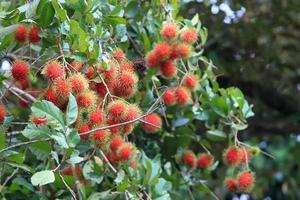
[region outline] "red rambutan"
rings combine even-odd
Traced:
[[[127,62],[123,62],[120,64],[120,68],[121,70],[119,71],[124,72],[124,71],[131,72],[135,72],[135,70],[134,66],[132,62],[126,61]]]
[[[255,180],[255,176],[253,172],[249,171],[244,171],[240,172],[237,179],[238,185],[239,190],[243,192],[250,192],[253,188]]]
[[[83,92],[87,90],[88,90],[89,86],[88,80],[80,73],[75,73],[77,74],[72,75],[69,79],[72,89],[72,91],[76,94]]]
[[[123,72],[119,77],[119,78],[113,81],[114,94],[121,97],[131,97],[136,92],[137,88],[138,78],[136,74],[135,73]]]
[[[81,124],[83,125],[79,126],[78,131],[78,133],[83,133],[91,130],[90,126],[87,124]],[[88,140],[89,138],[89,134],[84,134],[86,135],[80,135],[80,138],[83,140]]]
[[[46,100],[47,100],[53,103],[57,102],[57,98],[54,91],[52,87],[50,88],[46,91],[45,96]]]
[[[40,42],[41,38],[39,35],[39,30],[38,26],[34,26],[29,30],[28,34],[28,38],[31,43],[36,43]]]
[[[112,54],[112,55],[114,58],[115,59],[119,62],[123,61],[123,59],[124,61],[126,57],[124,52],[119,48],[118,48],[114,50]]]
[[[240,147],[242,148],[239,148],[240,159],[240,163],[243,164],[249,163],[250,159],[251,161],[252,155],[250,151],[250,149],[244,147]]]
[[[195,155],[192,151],[188,150],[183,154],[182,158],[182,162],[188,166],[192,168],[196,166],[196,157]]]
[[[119,135],[117,135],[113,137],[110,144],[110,148],[112,151],[116,151],[118,149],[121,144],[122,146],[123,141],[122,137]]]
[[[106,82],[109,82],[117,78],[118,75],[120,70],[119,69],[119,63],[115,62],[117,61],[110,60],[108,64],[108,69],[103,69],[100,65],[99,70],[99,72],[103,75],[105,76],[103,77]]]
[[[132,151],[132,149],[131,151],[132,145],[129,143],[124,143],[120,146],[119,147],[117,151],[117,154],[119,159],[124,161],[129,159],[131,155]]]
[[[113,127],[109,129],[112,134],[116,134],[120,132],[121,130],[121,126],[117,126]],[[109,119],[107,122],[108,125],[110,126],[118,124],[119,122],[116,121],[112,119]]]
[[[47,117],[45,116],[41,117],[33,116],[32,118],[32,122],[36,125],[43,125],[47,123]]]
[[[29,79],[25,79],[20,81],[21,87],[23,90],[24,90],[30,87],[30,83]]]
[[[18,99],[18,103],[22,108],[26,108],[25,109],[30,107],[28,103],[29,102],[27,102],[24,100],[20,98]]]
[[[163,77],[169,79],[174,77],[177,73],[177,69],[173,62],[168,61],[168,62],[163,63],[160,68],[161,72]]]
[[[184,76],[183,81],[184,86],[192,91],[194,91],[197,87],[198,81],[197,77],[193,74],[188,74]]]
[[[213,156],[209,154],[201,154],[198,159],[197,163],[197,167],[200,169],[204,169],[210,167],[213,163]]]
[[[6,108],[2,105],[0,105],[0,122],[2,123],[7,113]]]
[[[234,166],[238,165],[240,161],[240,152],[238,148],[234,146],[230,146],[232,147],[228,147],[225,151],[223,155],[223,159],[225,163],[229,165]]]
[[[55,95],[58,99],[60,99],[64,100],[68,98],[71,92],[71,87],[69,81],[68,81],[64,79],[56,79],[54,83],[54,87]]]
[[[182,41],[188,43],[188,44],[192,44],[196,42],[197,40],[197,30],[193,28],[190,28],[186,30],[181,34],[181,37],[180,37]]]
[[[93,126],[94,126],[103,122],[105,118],[104,113],[103,115],[102,111],[98,110],[93,110],[95,111],[91,111],[89,114],[89,123]]]
[[[111,164],[115,164],[119,159],[117,153],[115,152],[110,152],[112,151],[108,152],[105,154],[105,155],[107,159],[108,159]]]
[[[105,97],[105,96],[107,93],[108,92],[106,87],[103,82],[99,82],[101,83],[96,83],[95,88],[96,91],[99,96],[104,97]],[[112,88],[110,84],[106,83],[109,90],[110,92],[112,89]]]
[[[124,125],[121,127],[123,128],[122,131],[124,135],[129,135],[131,132],[132,134],[132,132],[134,129],[134,124],[132,123]]]
[[[130,104],[128,105],[127,105],[124,115],[121,117],[123,117],[123,121],[131,121],[136,119],[141,116],[142,112],[140,108],[136,105],[134,104]]]
[[[97,98],[94,92],[89,90],[87,91],[86,91],[82,93],[80,93],[77,97],[77,102],[79,107],[84,108],[91,107],[89,106],[95,105],[95,104],[97,100]]]
[[[83,63],[79,62],[75,60],[74,60],[70,63],[71,67],[71,70],[78,72],[82,72],[81,71],[83,67]]]
[[[69,176],[73,176],[73,172],[72,167],[68,167],[62,171],[62,175]],[[75,165],[74,170],[78,179],[79,178],[81,177],[81,170],[79,166],[77,165]]]
[[[19,81],[28,80],[29,71],[29,67],[27,63],[21,60],[16,60],[13,64],[11,69],[11,73],[13,77],[16,81]]]
[[[185,58],[189,57],[190,53],[191,53],[191,49],[189,45],[184,43],[180,43],[182,44],[178,44],[176,47],[176,53],[178,58]]]
[[[238,183],[237,180],[236,180],[232,178],[226,178],[224,183],[226,187],[229,192],[236,192],[238,187]]]
[[[191,94],[190,93],[186,88],[182,87],[177,87],[175,90],[176,95],[177,103],[182,106],[186,105],[190,102],[191,98]]]
[[[159,131],[161,129],[162,123],[161,119],[157,114],[153,113],[151,114],[150,114],[144,117],[142,122],[141,123],[141,128],[147,133],[155,133]]]
[[[57,79],[60,78],[64,78],[65,75],[64,70],[60,63],[59,63],[55,61],[48,63],[44,68],[42,72],[43,75],[44,73],[45,78],[51,82],[52,82]]]
[[[87,69],[86,73],[85,74],[86,77],[91,80],[92,78],[93,80],[96,76],[95,70],[93,66],[89,66]]]
[[[124,101],[120,100],[117,100],[110,102],[107,107],[107,113],[109,118],[114,120],[114,121],[118,122],[122,121],[124,114],[127,108],[127,104]]]
[[[21,43],[25,42],[26,40],[27,35],[27,31],[28,31],[26,26],[22,25],[18,26],[14,34],[16,40]]]
[[[146,56],[146,63],[148,67],[159,67],[160,63],[159,57],[156,55],[154,51],[149,52]]]
[[[178,29],[176,24],[174,23],[167,23],[169,24],[165,24],[162,28],[161,33],[164,39],[168,40],[172,40],[172,39],[176,38],[176,37],[178,33]]]
[[[178,58],[179,54],[178,56],[177,49],[177,44],[176,43],[171,46],[170,60],[174,60]]]
[[[154,52],[157,57],[160,61],[164,61],[168,59],[169,59],[169,57],[171,52],[171,48],[169,44],[165,43],[158,43],[154,48]]]
[[[177,104],[176,103],[176,95],[174,89],[167,89],[164,93],[162,98],[164,103],[166,104],[164,105],[169,105],[169,106]]]

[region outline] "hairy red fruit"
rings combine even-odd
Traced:
[[[110,60],[108,64],[109,68],[107,69],[103,69],[100,65],[99,68],[99,72],[103,75],[104,75],[103,77],[106,82],[107,84],[107,82],[111,82],[112,80],[116,79],[118,75],[120,70],[119,69],[119,63],[116,62],[112,60]]]
[[[119,159],[118,156],[116,152],[107,152],[105,155],[109,161],[110,163],[115,164],[115,161],[116,163]]]
[[[82,133],[86,132],[91,130],[90,126],[87,124],[81,124],[83,125],[79,126],[78,131],[79,134]],[[84,134],[86,135],[80,135],[80,138],[83,140],[88,140],[89,138],[89,134]]]
[[[29,71],[29,67],[27,63],[21,60],[16,60],[13,64],[11,70],[12,75],[15,80],[18,81],[28,80]]]
[[[126,61],[127,62],[123,62],[120,64],[120,68],[121,70],[119,71],[124,72],[124,71],[131,72],[135,72],[135,70],[134,66],[132,62]]]
[[[29,30],[28,34],[28,38],[31,43],[39,43],[41,39],[41,37],[39,35],[39,30],[38,26],[34,26]]]
[[[105,97],[105,96],[107,93],[107,89],[103,82],[99,82],[101,83],[96,83],[95,88],[96,91],[99,96],[104,97]],[[107,83],[106,83],[109,90],[110,90],[112,89],[110,85]]]
[[[7,113],[6,108],[2,105],[0,105],[0,122],[2,123]]]
[[[89,66],[87,69],[87,72],[85,74],[86,77],[91,80],[92,79],[96,77],[96,75],[95,70],[93,66]]]
[[[230,146],[232,147],[227,148],[224,153],[223,155],[223,159],[225,163],[229,165],[234,166],[238,165],[240,161],[240,153],[238,148],[234,146]]]
[[[187,105],[190,101],[191,100],[191,96],[190,92],[185,88],[183,87],[179,87],[175,89],[176,96],[177,102],[179,105],[183,106]]]
[[[81,72],[84,65],[82,65],[84,64],[75,60],[74,60],[69,64],[71,65],[71,69],[77,72]]]
[[[124,122],[129,121],[136,120],[137,118],[141,116],[142,112],[140,108],[137,105],[133,104],[129,104],[131,105],[127,105],[126,110],[123,116],[123,121],[126,121]]]
[[[170,60],[174,60],[178,58],[179,54],[178,56],[177,49],[177,44],[176,43],[172,45],[171,48],[170,56]]]
[[[124,114],[127,108],[127,104],[124,101],[120,100],[115,100],[108,104],[107,109],[108,117],[113,120],[118,122],[122,121],[123,117]]]
[[[25,79],[20,81],[21,87],[23,90],[24,90],[30,87],[30,83],[29,79]]]
[[[75,73],[77,74],[72,75],[69,79],[71,85],[72,91],[76,94],[86,91],[89,87],[89,84],[87,79],[80,73]]]
[[[240,147],[242,148],[239,148],[240,159],[240,163],[243,164],[249,163],[250,159],[251,161],[252,155],[249,149],[244,147]]]
[[[82,108],[86,108],[91,106],[95,104],[97,99],[97,98],[94,92],[92,91],[87,91],[82,93],[77,96],[77,100],[78,106]]]
[[[167,89],[163,95],[163,103],[164,101],[165,105],[169,105],[169,106],[177,104],[176,103],[176,95],[174,89]]]
[[[33,116],[32,118],[32,122],[36,125],[43,125],[47,123],[47,117],[45,116],[41,117]]]
[[[169,79],[174,77],[177,73],[177,69],[173,62],[168,61],[164,63],[163,63],[160,68],[161,72],[163,77]]]
[[[107,135],[105,130],[97,130],[99,131],[95,131],[93,135],[94,135],[94,137],[95,141],[99,140],[100,141],[106,140],[105,139]]]
[[[141,123],[141,128],[147,133],[155,133],[159,131],[161,129],[162,123],[161,119],[157,114],[153,113],[151,114],[150,114],[144,117],[142,122]]]
[[[128,160],[130,158],[131,152],[131,144],[129,143],[124,143],[118,148],[117,152],[118,158],[123,161]]]
[[[52,82],[57,79],[60,78],[64,78],[65,75],[64,70],[60,63],[59,63],[55,61],[48,63],[43,70],[42,74],[44,74],[45,78],[51,82]]]
[[[137,76],[135,73],[131,73],[125,72],[121,74],[118,79],[117,79],[113,82],[114,86],[113,85],[114,91],[114,92],[117,96],[124,97],[131,97],[137,90],[138,77]]]
[[[155,67],[159,67],[160,63],[159,57],[156,55],[154,51],[149,52],[146,56],[146,62],[147,66],[152,68]]]
[[[18,42],[22,43],[26,41],[27,31],[28,31],[26,26],[22,25],[19,25],[21,26],[18,26],[14,34],[15,38]]]
[[[54,88],[55,94],[58,99],[60,99],[64,100],[68,98],[71,92],[71,88],[70,84],[67,80],[63,79],[57,79],[54,83]]]
[[[54,92],[53,88],[49,88],[45,94],[45,98],[49,101],[53,103],[57,102],[57,98]]]
[[[178,44],[176,47],[176,50],[177,58],[185,58],[189,57],[190,53],[191,53],[191,49],[189,45],[184,43],[180,43],[182,44]]]
[[[119,62],[123,62],[121,61],[125,60],[126,57],[124,52],[119,48],[118,48],[114,50],[112,54],[113,58],[117,60]]]
[[[125,135],[129,135],[131,132],[132,134],[132,132],[134,129],[134,124],[133,123],[127,124],[121,127],[124,128],[122,130]]]
[[[62,175],[68,176],[72,176],[74,175],[73,172],[72,167],[67,167],[64,171],[63,169]],[[81,176],[81,170],[79,166],[77,165],[75,165],[74,170],[77,177],[78,178],[82,177]]]
[[[120,132],[121,128],[121,126],[117,126],[110,128],[110,132],[113,134],[116,134]],[[113,119],[109,119],[107,122],[108,125],[110,126],[118,124],[120,122],[118,122]]]
[[[197,40],[197,30],[193,28],[190,28],[186,30],[181,34],[181,37],[180,37],[182,41],[188,43],[188,44],[192,44],[196,42]]]
[[[188,74],[184,76],[183,81],[184,86],[192,91],[193,91],[197,88],[198,82],[198,81],[197,77],[193,74]]]
[[[196,166],[196,157],[195,155],[192,151],[188,150],[183,154],[182,158],[182,162],[188,166],[192,168]]]
[[[154,50],[155,55],[157,56],[160,61],[164,61],[168,59],[169,59],[170,54],[171,52],[171,48],[169,44],[165,43],[157,43],[159,44],[155,45]]]
[[[116,151],[118,149],[121,144],[122,146],[123,141],[122,137],[119,135],[117,135],[113,137],[110,144],[110,148],[112,151]]]
[[[89,113],[89,123],[93,126],[99,124],[103,122],[105,118],[104,113],[103,115],[102,111],[98,110],[96,110]]]
[[[169,24],[165,24],[162,28],[161,35],[162,33],[163,38],[167,40],[171,40],[175,39],[178,33],[178,29],[176,24],[174,23],[167,23]]]
[[[228,191],[232,192],[236,192],[238,187],[238,183],[237,180],[236,180],[232,178],[226,178],[224,183]]]
[[[197,163],[197,167],[200,169],[204,169],[209,167],[213,164],[213,160],[214,160],[212,155],[208,154],[203,154],[199,156]]]
[[[237,179],[238,183],[238,187],[240,191],[245,192],[250,192],[252,189],[254,185],[255,179],[254,173],[250,171],[243,171],[241,172],[240,172]]]
[[[29,108],[30,107],[28,103],[24,100],[20,98],[18,100],[18,104],[23,108]]]

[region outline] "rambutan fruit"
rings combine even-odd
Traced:
[[[73,172],[72,167],[67,167],[67,168],[63,170],[61,174],[65,176],[73,176]],[[75,165],[74,168],[75,173],[78,179],[79,178],[80,178],[82,173],[80,167],[77,165]]]
[[[232,147],[228,147],[225,151],[223,155],[223,159],[226,164],[231,166],[235,166],[239,164],[240,160],[240,153],[239,148],[238,148],[234,146],[230,146]]]
[[[47,117],[45,116],[41,117],[33,116],[32,118],[32,122],[36,125],[43,125],[47,123]]]
[[[0,105],[0,122],[2,123],[3,122],[5,117],[7,113],[6,108],[2,105]]]
[[[161,34],[165,40],[172,40],[176,38],[178,33],[178,29],[176,24],[174,23],[168,23],[166,24],[162,27]]]
[[[110,151],[105,154],[105,155],[107,159],[108,159],[111,164],[115,164],[119,159],[117,153],[116,152],[112,152]]]
[[[98,147],[101,148],[106,145],[109,141],[110,137],[110,132],[107,130],[97,130],[99,131],[95,131],[93,134],[94,140]]]
[[[190,92],[186,89],[187,88],[181,87],[180,86],[175,89],[177,103],[182,106],[184,106],[188,104],[191,100],[191,96]]]
[[[240,172],[237,179],[239,191],[244,192],[250,192],[253,188],[255,181],[255,176],[253,172],[249,171],[243,171],[241,172]]]
[[[250,159],[251,161],[252,156],[251,152],[249,151],[251,150],[245,147],[240,147],[242,148],[239,148],[240,159],[240,163],[243,164],[249,163]]]
[[[64,100],[68,98],[71,92],[71,86],[68,80],[62,79],[56,79],[54,83],[54,87],[55,95],[58,99],[60,99]]]
[[[125,54],[120,48],[116,48],[112,53],[113,58],[117,60],[119,62],[121,62],[126,59],[126,55]]]
[[[116,79],[119,74],[119,63],[115,62],[117,61],[110,60],[108,64],[108,69],[103,69],[101,65],[99,68],[99,72],[103,75],[105,76],[103,77],[106,82],[109,82],[115,79]]]
[[[56,101],[57,103],[57,98],[54,91],[52,87],[51,87],[46,91],[45,96],[46,100],[47,100],[55,104]]]
[[[163,77],[169,79],[174,77],[177,73],[177,69],[173,62],[168,61],[164,63],[163,63],[160,68],[161,73]]]
[[[114,120],[114,121],[118,122],[122,121],[124,115],[127,108],[127,104],[122,100],[117,100],[110,102],[107,106],[107,113],[109,118]]]
[[[95,84],[95,89],[97,93],[100,97],[105,97],[105,96],[108,92],[106,87],[104,83],[102,82],[98,83]],[[110,91],[114,88],[111,88],[111,85],[107,83],[106,82],[109,91]]]
[[[104,113],[100,110],[93,110],[95,111],[91,111],[89,114],[89,121],[90,125],[94,126],[99,124],[103,122],[105,118]]]
[[[28,102],[27,102],[24,100],[20,98],[18,99],[18,103],[22,108],[26,108],[25,109],[30,107]]]
[[[88,90],[89,86],[88,80],[86,79],[84,75],[80,73],[76,73],[69,77],[69,81],[71,85],[72,91],[76,94],[83,92],[87,90]]]
[[[159,44],[155,45],[154,50],[153,50],[155,54],[160,61],[164,61],[168,59],[169,59],[170,54],[171,52],[171,48],[169,44],[165,43],[157,43]]]
[[[112,151],[116,151],[119,147],[119,146],[123,144],[123,140],[121,136],[119,135],[115,135],[112,139],[110,144],[110,148]]]
[[[173,60],[177,59],[179,55],[178,56],[177,49],[177,44],[176,43],[171,46],[171,51],[169,59],[172,60]]]
[[[162,120],[161,119],[157,114],[153,113],[151,114],[150,114],[144,117],[142,122],[141,123],[141,128],[147,133],[154,133],[158,132],[161,128],[162,124]]]
[[[87,69],[86,73],[85,74],[86,77],[91,80],[92,79],[94,79],[96,77],[96,73],[94,67],[93,66],[89,66]]]
[[[122,145],[121,144],[117,150],[117,155],[120,160],[125,161],[129,159],[132,153],[132,144],[130,143],[125,143],[125,141]]]
[[[124,135],[128,135],[133,132],[134,128],[134,124],[132,123],[128,124],[122,126],[122,131]]]
[[[142,112],[140,108],[135,104],[131,104],[127,105],[125,112],[122,117],[123,121],[130,121],[135,120],[139,117],[141,116]]]
[[[182,41],[186,43],[191,44],[195,43],[197,40],[197,30],[194,28],[190,28],[188,29],[183,32],[182,31],[181,37],[180,37]]]
[[[39,43],[41,39],[41,37],[39,35],[39,28],[38,26],[34,26],[29,30],[28,34],[28,38],[31,43]]]
[[[192,151],[188,150],[183,154],[182,158],[182,162],[186,165],[192,168],[194,168],[196,165],[196,157],[194,153]]]
[[[84,64],[75,60],[74,60],[70,63],[71,69],[72,70],[76,72],[81,72],[84,65],[82,65]]]
[[[77,102],[79,107],[84,108],[86,108],[96,104],[97,98],[97,97],[93,91],[90,91],[88,90],[84,92],[79,94],[77,97]]]
[[[135,73],[123,72],[119,77],[119,78],[113,81],[113,86],[114,94],[120,97],[130,97],[135,94],[135,93],[137,90],[138,77],[137,76]]]
[[[181,43],[176,46],[176,50],[177,58],[185,58],[189,57],[189,56],[191,52],[191,48],[188,44],[184,43]]]
[[[176,99],[176,94],[174,90],[174,89],[167,88],[162,97],[164,104],[169,106],[174,105],[175,105],[177,100]]]
[[[135,72],[135,70],[134,66],[132,62],[126,61],[127,62],[122,62],[120,65],[120,71],[123,72],[125,71],[130,72]]]
[[[79,132],[80,137],[82,140],[87,140],[85,141],[89,140],[89,134],[81,135],[80,134],[81,133],[83,133],[91,130],[90,126],[87,124],[83,124],[79,126],[78,129],[78,134]]]
[[[197,167],[200,169],[204,169],[209,167],[213,164],[213,160],[214,160],[213,156],[209,154],[201,154],[198,159],[197,163]]]
[[[197,88],[198,82],[198,78],[193,74],[186,74],[183,78],[183,83],[185,87],[192,91],[193,91]]]
[[[26,40],[27,35],[27,31],[28,31],[26,26],[22,25],[18,26],[14,34],[14,36],[16,40],[17,41],[21,43],[25,42]]]
[[[29,67],[27,63],[21,60],[16,60],[13,64],[11,69],[11,73],[13,77],[16,81],[19,81],[28,80],[29,71]]]
[[[238,188],[238,184],[237,180],[236,180],[232,178],[226,178],[224,182],[225,186],[229,192],[236,192]]]
[[[120,133],[121,129],[121,126],[117,126],[113,127],[109,128],[109,129],[112,134],[115,134]],[[112,126],[117,124],[120,123],[114,120],[115,119],[109,119],[107,122],[107,124],[108,126]]]
[[[65,74],[64,70],[60,63],[55,61],[53,61],[47,64],[46,65],[43,70],[42,73],[48,81],[52,82],[57,79],[60,78],[64,78]]]
[[[158,67],[159,67],[160,63],[160,59],[159,58],[155,53],[156,52],[153,51],[149,52],[146,56],[146,62],[147,66],[151,68]]]
[[[30,82],[28,78],[20,81],[19,80],[22,89],[24,90],[30,87]]]

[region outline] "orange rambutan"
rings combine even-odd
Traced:
[[[85,74],[86,77],[91,80],[92,79],[94,79],[96,77],[96,73],[94,67],[93,66],[89,66],[87,69],[86,73]]]
[[[22,43],[26,41],[27,33],[28,30],[26,26],[22,25],[21,25],[19,26],[18,26],[14,34],[15,39],[19,42]]]
[[[167,40],[171,40],[175,39],[178,33],[178,29],[176,24],[174,23],[169,23],[165,24],[162,28],[161,33],[164,39]]]
[[[113,134],[121,133],[120,132],[121,130],[121,126],[117,126],[109,128],[110,132]],[[112,126],[117,124],[120,122],[118,122],[113,119],[110,119],[107,121],[107,125]]]
[[[29,30],[28,34],[28,38],[31,43],[39,43],[41,39],[41,37],[39,35],[39,28],[38,26],[34,26]]]
[[[58,99],[60,99],[64,100],[68,98],[71,93],[71,86],[69,82],[70,81],[68,81],[64,79],[56,79],[54,83],[54,87],[55,95]]]
[[[159,44],[155,45],[154,50],[153,50],[155,54],[160,61],[164,61],[168,59],[169,59],[170,54],[171,52],[171,48],[169,44],[165,43],[157,43]]]
[[[191,96],[190,92],[186,89],[187,88],[181,87],[180,86],[175,89],[177,103],[182,106],[187,105],[191,100]]]
[[[129,159],[132,153],[132,144],[130,143],[125,143],[125,142],[121,145],[120,145],[117,151],[117,155],[120,160],[125,161]]]
[[[125,54],[122,50],[123,49],[117,48],[112,52],[112,54],[113,58],[117,60],[119,62],[121,62],[126,59],[126,55]]]
[[[65,74],[64,70],[60,63],[55,61],[53,61],[47,64],[46,65],[43,70],[42,73],[48,81],[52,82],[57,79],[60,78],[64,78]]]
[[[238,185],[239,190],[242,192],[250,192],[253,188],[255,180],[255,176],[253,172],[249,171],[244,171],[240,172],[237,179]]]
[[[172,106],[170,105],[175,105],[177,100],[176,99],[176,95],[174,89],[167,88],[162,97],[164,104],[167,105]]]
[[[155,67],[159,67],[160,63],[159,57],[156,55],[154,51],[150,51],[146,56],[146,62],[147,66],[151,68]]]
[[[244,164],[249,163],[250,159],[251,161],[252,155],[249,148],[244,147],[240,147],[242,148],[239,148],[240,160],[240,164]]]
[[[179,55],[178,56],[177,49],[177,43],[176,43],[171,46],[171,50],[169,59],[172,60],[173,60],[177,59]]]
[[[97,98],[94,92],[88,90],[84,92],[79,94],[77,97],[77,102],[79,107],[84,108],[86,108],[96,104]]]
[[[188,150],[183,154],[182,158],[182,162],[186,165],[192,168],[194,168],[196,165],[196,157],[194,153],[192,151]]]
[[[53,103],[57,102],[57,98],[54,91],[52,87],[51,87],[46,91],[45,96],[46,100],[47,100]]]
[[[234,146],[230,146],[232,147],[228,147],[225,151],[223,155],[223,158],[224,162],[228,165],[235,166],[239,164],[240,160],[240,152],[238,148]]]
[[[83,92],[87,90],[88,90],[89,86],[88,80],[86,79],[84,75],[80,73],[76,73],[69,77],[69,81],[73,92],[76,94]]]
[[[142,122],[141,123],[141,128],[147,133],[154,133],[158,132],[161,128],[162,124],[162,120],[161,119],[156,113],[151,113],[153,114],[150,114],[144,117]]]
[[[102,111],[100,110],[93,110],[95,111],[91,111],[89,114],[89,121],[90,125],[94,126],[99,124],[103,122],[105,118],[105,117]]]
[[[201,154],[198,159],[197,163],[197,167],[200,169],[204,169],[209,167],[213,164],[213,160],[214,160],[212,155],[208,154]]]
[[[2,105],[0,105],[0,122],[2,123],[3,122],[5,117],[7,113],[6,108]]]
[[[82,69],[84,65],[82,65],[84,64],[78,61],[74,60],[70,63],[71,69],[72,70],[77,72],[81,72]]]
[[[82,133],[84,133],[91,130],[90,126],[87,124],[83,124],[78,127],[78,132],[79,134],[81,139],[84,140],[89,140],[89,134],[80,135]]]
[[[181,37],[180,37],[182,41],[188,43],[188,44],[192,44],[196,42],[197,40],[197,30],[194,28],[190,28],[186,30],[181,34]]]
[[[177,58],[185,58],[189,57],[189,56],[191,52],[191,48],[188,44],[184,43],[181,43],[176,46],[176,50]]]
[[[237,180],[236,180],[232,178],[226,178],[224,183],[226,187],[229,192],[236,192],[238,187],[238,183]]]
[[[197,88],[198,82],[198,78],[193,74],[186,74],[183,78],[183,82],[184,86],[192,91],[193,91]]]
[[[121,144],[122,146],[123,141],[122,137],[119,135],[115,135],[112,139],[110,144],[110,148],[112,151],[116,151],[119,147]]]
[[[29,71],[29,67],[27,63],[21,60],[16,60],[13,64],[11,69],[11,73],[13,77],[16,81],[19,81],[28,80]]]
[[[94,140],[98,147],[100,148],[106,145],[108,142],[110,138],[109,139],[110,135],[110,134],[108,130],[98,130],[93,133]]]
[[[137,75],[134,73],[126,72],[125,70],[119,77],[119,78],[113,81],[113,86],[114,94],[121,97],[131,97],[137,91],[137,87],[138,79]]]
[[[140,108],[135,104],[131,104],[127,105],[126,109],[122,117],[122,120],[126,122],[126,121],[130,121],[135,120],[139,117],[141,116],[142,112]]]
[[[163,63],[160,68],[161,72],[163,77],[169,79],[174,77],[177,73],[177,69],[173,62],[168,61],[164,63]]]
[[[132,62],[126,61],[127,62],[122,62],[120,65],[120,71],[123,72],[125,71],[130,72],[135,72],[135,70],[134,66]]]
[[[117,100],[110,102],[107,106],[107,113],[109,118],[114,120],[114,121],[118,122],[122,121],[124,114],[127,108],[127,104],[122,100]]]

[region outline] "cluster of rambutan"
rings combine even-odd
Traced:
[[[236,178],[230,177],[226,178],[224,183],[228,191],[233,192],[249,192],[252,190],[255,183],[255,174],[249,170],[248,171],[248,166],[250,161],[253,156],[253,152],[248,148],[244,147],[230,146],[225,151],[223,155],[223,159],[225,163],[226,164],[230,166],[237,167],[242,167],[242,171],[238,174]],[[244,169],[246,165],[247,169],[245,171]]]
[[[177,73],[176,60],[181,59],[188,58],[192,51],[192,44],[196,42],[198,38],[197,34],[197,30],[193,28],[184,28],[180,30],[176,24],[172,22],[169,22],[162,26],[161,34],[164,41],[161,42],[155,45],[152,51],[147,54],[146,59],[147,66],[151,68],[159,68],[162,76],[168,79],[175,77]]]
[[[18,26],[14,34],[16,41],[20,43],[23,43],[28,39],[29,42],[32,43],[39,43],[41,39],[41,37],[39,35],[39,27],[35,25],[31,27],[28,27],[24,25],[19,25],[21,26]]]
[[[190,150],[186,150],[178,155],[177,158],[177,162],[185,165],[190,168],[196,168],[202,170],[206,169],[212,166],[212,165],[214,161],[214,157],[209,153],[202,153],[197,156],[196,156],[194,152]]]

